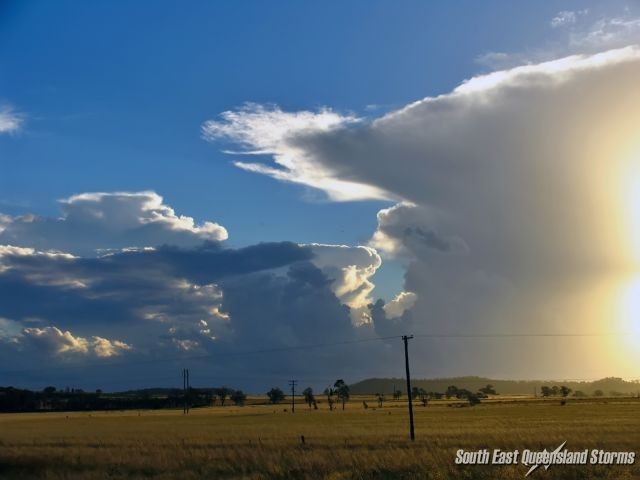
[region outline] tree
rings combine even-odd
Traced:
[[[276,387],[274,387],[268,392],[267,393],[270,403],[274,404],[278,404],[279,403],[285,399],[285,396],[282,390]]]
[[[419,388],[418,391],[418,396],[420,399],[423,406],[426,407],[428,402],[428,394],[423,388]]]
[[[310,409],[315,401],[315,398],[311,387],[307,387],[302,393],[303,393],[304,399],[308,405]]]
[[[43,393],[48,395],[53,394],[56,392],[56,387],[52,386],[48,386],[43,389]]]
[[[221,405],[222,406],[224,406],[227,397],[234,391],[227,387],[222,387],[218,388],[213,388],[214,396],[216,396],[220,399]]]
[[[456,397],[458,397],[459,393],[459,389],[455,386],[451,385],[452,386],[448,386],[446,391],[445,394],[447,398]]]
[[[562,396],[563,397],[567,397],[572,390],[572,389],[565,386],[561,386],[560,389],[560,393]]]
[[[350,390],[347,384],[342,379],[338,379],[334,384],[335,391],[336,395],[342,404],[342,408],[344,411],[346,401],[348,401],[350,397]]]
[[[602,397],[604,394],[604,392],[602,390],[598,389],[594,391],[594,396],[598,397]]]
[[[330,412],[331,410],[332,412],[334,403],[333,396],[335,392],[334,392],[333,388],[329,387],[325,389],[324,393],[327,397],[327,401],[329,406]]]
[[[552,395],[552,393],[553,393],[551,388],[547,386],[541,386],[541,395],[544,397],[548,397]]]
[[[230,396],[231,401],[237,406],[242,406],[245,404],[246,398],[246,394],[241,390],[235,390]]]
[[[470,405],[473,406],[481,403],[479,396],[473,393],[469,392],[466,397]]]
[[[393,392],[393,396],[394,400],[398,400],[400,399],[402,395],[402,391],[399,389],[398,389]]]
[[[551,389],[552,393],[553,396],[557,396],[560,392],[560,391],[559,387],[554,385]]]
[[[375,394],[380,408],[382,408],[383,403],[385,399],[385,398],[384,394],[377,393]]]
[[[488,384],[486,386],[479,389],[480,392],[486,395],[496,395],[497,393],[493,386],[494,385]]]
[[[456,394],[456,398],[461,399],[468,399],[471,397],[469,396],[475,395],[470,391],[466,389],[458,389]]]
[[[411,391],[411,399],[413,400],[417,399],[419,395],[420,389],[419,387],[413,387]]]

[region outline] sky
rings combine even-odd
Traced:
[[[417,334],[411,345],[415,376],[483,375],[503,378],[588,379],[606,376],[640,377],[640,112],[640,6],[635,2],[278,2],[86,2],[0,2],[0,364],[0,384],[40,387],[50,384],[109,390],[179,384],[181,368],[190,367],[195,385],[231,385],[258,392],[294,377],[319,389],[341,377],[350,382],[373,376],[403,375],[400,334]]]

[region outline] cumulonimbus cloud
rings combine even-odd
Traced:
[[[471,78],[447,94],[428,97],[372,121],[292,133],[279,140],[291,148],[286,168],[292,176],[300,168],[320,171],[339,180],[364,185],[386,193],[381,197],[402,199],[404,203],[382,212],[371,244],[386,254],[402,254],[408,264],[404,289],[418,295],[411,312],[413,326],[431,331],[499,331],[564,330],[579,331],[608,329],[596,312],[605,308],[595,303],[608,296],[597,287],[604,277],[612,280],[626,275],[638,257],[638,246],[630,243],[632,225],[640,224],[627,199],[633,187],[633,169],[640,161],[640,93],[635,82],[640,76],[640,49],[634,46],[593,54],[574,55],[537,64],[526,65]],[[507,363],[495,352],[481,356],[488,371],[504,374],[535,361],[524,357],[520,362]],[[460,366],[479,351],[469,348],[461,352]],[[574,360],[563,363],[569,376],[578,368]],[[323,188],[300,174],[295,180],[316,188]],[[234,129],[252,128],[250,124],[235,120]],[[568,298],[590,298],[580,305]],[[541,376],[553,368],[539,365]],[[243,133],[241,138],[250,139],[252,134]],[[499,353],[509,356],[509,348]]]

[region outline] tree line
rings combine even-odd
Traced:
[[[541,397],[560,397],[567,398],[573,391],[572,397],[586,397],[588,394],[581,390],[574,390],[564,385],[559,386],[557,385],[549,386],[543,385],[540,389]],[[622,396],[627,396],[630,394],[614,390],[610,390],[609,395],[613,397]],[[605,396],[605,392],[601,389],[596,389],[591,393],[595,397],[601,397]],[[636,395],[640,396],[640,393]]]
[[[91,393],[77,388],[58,389],[50,385],[41,391],[35,391],[10,387],[0,387],[0,412],[69,411],[147,409],[181,408],[186,402],[191,408],[232,404],[238,406],[244,406],[248,397],[242,390],[226,387],[177,389],[158,389],[136,390],[118,393],[104,393],[99,389]],[[427,392],[421,388],[415,387],[412,391],[412,400],[420,399],[425,407],[430,399],[446,397],[466,398],[472,404],[478,403],[483,394],[482,392],[474,393],[451,385],[445,393]],[[340,406],[343,411],[351,396],[350,386],[342,379],[338,379],[322,393],[330,410]],[[274,387],[266,393],[266,400],[271,404],[278,404],[286,400],[286,394],[278,387]],[[312,388],[308,387],[302,391],[302,397],[309,408],[318,409],[318,401]],[[380,407],[385,400],[385,394],[375,394]],[[393,393],[393,398],[397,400],[402,397],[402,392],[398,390]],[[484,390],[485,393],[496,393],[489,384]],[[368,408],[367,401],[363,401],[364,408]]]
[[[241,390],[228,387],[200,388],[190,387],[186,390],[180,389],[146,389],[115,393],[105,393],[100,389],[90,392],[77,388],[58,389],[53,386],[49,386],[40,391],[36,391],[11,387],[0,387],[0,412],[72,411],[181,408],[186,404],[191,408],[229,405],[244,406],[248,396]],[[343,410],[350,397],[349,386],[341,378],[325,391],[330,409],[333,410],[336,403],[341,403]],[[266,400],[272,404],[279,404],[287,398],[279,387],[273,387],[266,395]],[[302,392],[305,403],[311,408],[319,408],[312,388],[308,387]]]
[[[187,404],[191,408],[229,405],[244,406],[248,397],[242,390],[226,387],[175,389],[146,389],[115,393],[104,393],[99,389],[94,392],[86,392],[81,389],[74,388],[58,389],[50,385],[41,391],[35,391],[10,387],[0,387],[0,412],[59,411],[147,409],[179,408]],[[471,406],[477,404],[485,397],[498,394],[492,385],[488,384],[475,392],[452,385],[448,386],[444,392],[427,391],[420,387],[413,387],[410,397],[412,401],[419,400],[425,408],[431,399],[454,398],[468,401]],[[346,403],[351,399],[351,387],[342,379],[338,379],[321,393],[326,400],[329,410],[340,408],[344,411]],[[288,398],[280,387],[273,387],[266,394],[266,402],[275,405],[283,402]],[[311,387],[307,387],[302,392],[302,397],[310,409],[318,409],[319,400]],[[572,390],[565,387],[554,387],[542,388],[543,396],[559,395],[566,396]],[[383,393],[376,393],[375,398],[381,408],[388,397]],[[394,389],[391,395],[395,401],[403,397],[403,391]],[[367,401],[363,400],[363,407],[368,408]]]
[[[323,393],[326,397],[328,406],[331,411],[335,408],[336,403],[341,403],[343,411],[345,408],[345,404],[350,400],[350,388],[343,379],[339,379],[331,386],[326,388]],[[278,404],[282,402],[286,399],[286,396],[280,388],[274,387],[266,393],[270,404]],[[318,409],[318,401],[317,401],[312,387],[308,387],[301,392],[305,403],[311,408]]]
[[[640,390],[640,380],[627,380],[617,377],[608,377],[593,381],[549,380],[508,380],[492,379],[485,377],[468,376],[460,377],[425,379],[412,378],[412,385],[433,392],[444,392],[449,385],[455,385],[475,392],[486,385],[491,383],[502,395],[532,395],[535,389],[540,393],[541,386],[546,385],[561,384],[571,388],[574,392],[578,391],[590,396],[599,390],[605,395],[637,395]],[[370,378],[355,383],[351,385],[352,394],[372,394],[376,392],[392,392],[394,384],[403,385],[405,378]]]
[[[473,392],[467,389],[459,388],[454,385],[449,385],[444,392],[439,392],[427,391],[421,387],[413,387],[411,393],[411,400],[414,401],[417,399],[426,407],[429,401],[434,399],[437,400],[444,398],[449,399],[453,398],[467,400],[471,406],[481,403],[481,399],[488,398],[489,395],[497,395],[495,388],[490,383],[485,386],[480,388],[477,392]],[[378,402],[380,408],[386,399],[385,395],[377,392],[375,396]],[[399,389],[393,391],[392,395],[394,400],[402,399],[403,391]]]
[[[41,391],[35,391],[10,387],[0,387],[0,412],[70,411],[105,410],[150,409],[178,408],[188,403],[191,408],[219,405],[223,406],[230,402],[236,405],[244,405],[247,397],[243,391],[226,387],[210,388],[195,388],[191,387],[187,390],[179,389],[159,389],[139,390],[117,393],[103,393],[100,389],[90,392],[75,388],[58,389],[52,386],[48,386]]]

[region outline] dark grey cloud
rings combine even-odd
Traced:
[[[0,291],[0,317],[13,318],[43,317],[63,325],[76,323],[78,317],[85,318],[84,323],[105,322],[114,324],[131,321],[157,307],[165,316],[204,316],[210,300],[203,292],[192,287],[219,283],[224,278],[288,266],[296,262],[308,260],[313,256],[310,249],[290,243],[262,244],[241,249],[223,249],[213,244],[196,249],[183,249],[175,247],[162,247],[155,250],[129,251],[96,258],[84,258],[42,254],[6,253],[1,256]]]
[[[306,351],[299,346],[352,341],[375,334],[374,329],[353,327],[350,308],[334,293],[334,279],[314,264],[314,247],[284,242],[260,244],[240,249],[223,248],[218,244],[205,244],[196,248],[163,247],[125,251],[98,257],[85,258],[15,247],[3,247],[0,256],[0,320],[0,358],[14,357],[14,365],[26,370],[31,381],[83,382],[90,377],[92,386],[115,381],[111,369],[98,365],[103,360],[132,362],[139,375],[154,369],[153,361],[176,358],[170,365],[179,364],[178,358],[205,357],[191,362],[204,375],[236,379],[237,385],[261,389],[272,376],[296,374],[316,379],[339,375],[357,377],[371,367],[369,356],[382,360],[384,355],[371,353],[374,346],[366,345],[345,349],[320,348]],[[42,362],[61,369],[34,372]],[[120,384],[137,381],[124,374]],[[323,251],[324,263],[328,265],[330,252]],[[342,257],[347,254],[343,247],[337,254]],[[267,353],[240,354],[263,350]],[[91,368],[80,368],[89,361]]]

